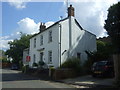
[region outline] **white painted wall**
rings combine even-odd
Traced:
[[[69,29],[68,24],[69,26],[69,21],[68,19],[62,22],[61,21],[62,27],[62,46],[61,51],[64,52],[64,50],[68,50],[63,54],[65,55],[62,55],[62,64],[68,57],[68,53],[70,57],[75,57],[77,56],[77,52],[81,53],[81,62],[85,62],[83,61],[87,60],[87,53],[86,55],[85,50],[91,51],[95,51],[96,49],[96,36],[92,34],[85,30],[81,30],[77,24],[76,23],[74,17],[71,17],[71,24],[72,22],[71,26],[72,24],[71,29],[72,27],[71,32],[71,46],[69,49]]]
[[[33,63],[33,55],[36,54],[36,63],[38,63],[40,59],[40,52],[42,51],[38,51],[38,49],[41,50],[39,49],[45,48],[43,52],[44,52],[44,60],[45,62],[48,66],[53,65],[56,67],[60,66],[59,65],[59,59],[58,54],[59,56],[58,52],[59,54],[58,50],[59,46],[59,25],[58,24],[54,25],[53,27],[51,27],[47,30],[43,32],[42,32],[34,37],[30,39],[30,52],[31,60],[29,64],[31,67]],[[53,59],[52,64],[48,64],[48,51],[52,51],[52,61]],[[48,36],[49,38],[48,34],[51,29],[52,31],[52,42],[48,42]],[[44,45],[40,46],[40,36],[43,35],[43,44]],[[36,38],[36,48],[34,48],[33,44],[34,46],[34,38]]]
[[[87,61],[87,53],[86,55],[85,50],[94,51],[96,50],[96,36],[92,34],[85,30],[81,30],[77,24],[76,23],[74,17],[71,17],[71,47],[70,46],[69,39],[70,41],[69,34],[70,36],[69,27],[69,19],[64,20],[53,26],[49,28],[45,31],[37,35],[30,39],[30,52],[31,60],[29,64],[31,66],[32,66],[33,60],[33,55],[36,54],[36,63],[39,62],[40,58],[40,51],[37,50],[40,49],[45,48],[43,52],[44,52],[44,60],[45,62],[48,66],[53,65],[55,67],[59,67],[60,63],[60,56],[61,56],[61,60],[62,64],[68,57],[76,56],[75,57],[77,56],[77,52],[81,53],[81,60],[83,63],[86,59]],[[52,64],[48,64],[48,51],[50,51],[51,49],[52,53],[53,62]],[[51,29],[52,31],[52,36],[53,40],[50,44],[48,41],[48,33]],[[43,35],[43,44],[41,47],[40,44],[40,35]],[[36,43],[37,41],[36,46],[37,44],[36,48],[33,47],[34,43],[34,38],[36,38]],[[61,45],[61,55],[60,53],[60,43]],[[61,34],[61,44],[60,41],[60,32]],[[61,24],[61,28],[60,27]],[[61,30],[61,33],[60,31]]]

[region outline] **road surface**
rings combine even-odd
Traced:
[[[23,74],[19,71],[12,70],[6,69],[2,69],[2,73],[1,72],[0,74],[2,74],[2,84],[2,88],[75,88],[72,86],[67,84],[56,82],[48,81],[40,80],[39,78],[30,76]]]

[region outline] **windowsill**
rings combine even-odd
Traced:
[[[52,63],[47,63],[50,65],[54,64],[51,62]]]

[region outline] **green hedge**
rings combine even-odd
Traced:
[[[27,73],[29,69],[29,65],[26,65],[22,67],[22,73]]]
[[[81,64],[80,59],[73,57],[72,58],[68,58],[61,66],[61,68],[70,68],[76,71],[77,72],[81,72]]]

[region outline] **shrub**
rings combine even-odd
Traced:
[[[70,68],[76,71],[76,72],[80,72],[81,70],[81,63],[79,59],[77,58],[71,57],[73,58],[68,58],[61,66],[61,68]]]
[[[42,66],[46,64],[42,61],[39,61],[39,65]]]
[[[23,62],[21,61],[19,61],[19,66],[20,70],[21,70],[23,66]]]
[[[26,66],[22,66],[22,71],[23,73],[27,73],[29,69],[29,65],[24,65]]]
[[[91,68],[93,64],[93,61],[90,59],[89,59],[85,61],[83,65],[83,73],[86,74],[90,74],[91,72]]]
[[[32,66],[35,67],[33,66],[38,67],[38,64],[34,62]]]

